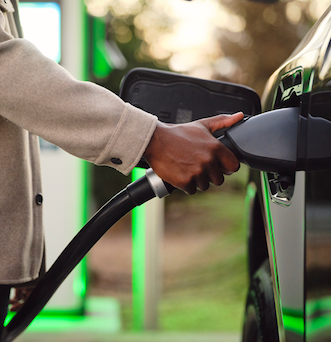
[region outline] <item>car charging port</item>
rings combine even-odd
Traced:
[[[289,204],[293,196],[294,191],[295,177],[295,172],[291,175],[283,175],[275,173],[267,173],[267,174],[269,185],[270,192],[273,199],[277,202],[288,204]]]

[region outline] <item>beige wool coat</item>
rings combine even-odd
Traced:
[[[38,277],[43,255],[42,206],[38,200],[38,194],[42,193],[41,185],[38,136],[60,147],[73,155],[99,165],[107,165],[115,168],[125,174],[129,173],[141,157],[155,130],[157,118],[125,103],[115,95],[107,90],[94,84],[75,80],[69,73],[56,63],[45,57],[30,43],[23,39],[17,38],[13,17],[14,9],[10,0],[0,0],[0,186],[0,284],[14,284],[28,282]],[[113,164],[111,160],[115,160],[118,164]]]

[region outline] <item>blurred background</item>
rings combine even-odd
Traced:
[[[118,94],[121,79],[133,67],[140,66],[173,71],[201,78],[230,81],[251,87],[261,96],[267,79],[291,53],[310,28],[331,3],[327,0],[294,1],[269,5],[242,0],[197,0],[191,1],[171,0],[87,0],[86,4],[91,15],[105,17],[107,29],[107,39],[115,44],[123,55],[123,63],[118,69],[114,68],[108,77],[102,79],[92,76],[94,81]],[[221,188],[212,187],[207,193],[199,193],[191,197],[179,192],[165,199],[165,226],[162,242],[162,287],[159,308],[159,329],[167,331],[214,331],[239,332],[242,324],[247,289],[246,262],[246,229],[244,219],[245,187],[248,171],[243,165],[238,173],[226,179]],[[88,261],[90,277],[89,294],[100,296],[112,296],[120,300],[122,324],[125,330],[132,330],[131,222],[127,216],[105,235],[92,250]],[[100,206],[129,182],[128,178],[108,168],[93,167],[92,189],[96,207]]]
[[[56,14],[55,21],[61,23],[58,13],[61,5],[64,24],[67,18],[70,25],[63,28],[63,39],[72,33],[71,43],[59,43],[59,49],[63,47],[62,60],[59,53],[55,53],[54,59],[64,65],[75,66],[76,62],[67,63],[73,50],[87,47],[87,54],[78,52],[77,56],[88,61],[93,60],[92,65],[81,78],[90,80],[118,94],[121,81],[125,74],[134,67],[145,67],[176,72],[200,78],[235,82],[252,88],[262,97],[265,83],[270,76],[290,54],[312,26],[330,4],[330,0],[307,0],[283,2],[271,5],[241,0],[85,0],[90,30],[86,34],[86,40],[99,36],[102,46],[96,41],[92,47],[86,43],[71,46],[80,32],[74,35],[72,4],[76,3],[85,8],[82,0],[56,1],[51,2]],[[159,212],[161,222],[164,214],[164,228],[160,227],[159,261],[157,293],[158,318],[151,327],[166,332],[215,332],[240,333],[242,324],[248,285],[246,266],[246,250],[247,230],[245,224],[245,198],[248,169],[243,166],[237,173],[225,179],[225,183],[220,188],[212,187],[206,192],[190,196],[178,191],[166,198],[164,209]],[[71,297],[73,286],[78,302],[87,298],[100,298],[107,305],[106,298],[113,298],[118,305],[119,326],[122,331],[144,330],[143,325],[135,317],[134,309],[132,262],[132,230],[131,215],[127,215],[110,230],[92,249],[82,268],[82,276],[73,279],[67,296]],[[48,180],[50,197],[57,193],[59,203],[63,201],[63,193],[67,193],[66,200],[70,203],[89,200],[89,209],[83,206],[71,210],[79,212],[78,227],[100,207],[131,181],[131,177],[126,177],[108,167],[84,166],[68,180],[55,182],[55,173],[68,173],[64,167],[59,172],[58,151],[44,141],[41,146],[44,168],[48,170]],[[64,222],[68,221],[63,214],[54,204],[46,208],[46,218],[53,223],[62,215]],[[81,303],[75,303],[64,310],[64,305],[56,298],[54,307],[67,315],[84,307]],[[25,20],[22,12],[23,29],[28,33],[29,24],[41,18],[31,19],[31,13],[36,13],[36,7],[32,7],[33,11],[28,13]],[[60,235],[58,228],[64,224],[60,221],[47,240],[54,245]],[[98,328],[105,329],[110,320],[108,316],[99,326],[92,322]],[[22,0],[26,8],[33,6],[29,1]],[[69,192],[79,193],[75,199]],[[63,166],[69,162],[64,155]],[[77,187],[69,191],[72,182]],[[65,304],[68,297],[62,297]],[[34,1],[40,5],[44,1]]]

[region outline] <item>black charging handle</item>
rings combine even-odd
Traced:
[[[258,170],[286,174],[296,171],[297,167],[297,152],[298,130],[299,108],[294,107],[275,110],[267,112],[254,116],[246,118],[226,131],[223,136],[218,138],[221,142],[235,154],[240,162],[246,164],[252,168]]]

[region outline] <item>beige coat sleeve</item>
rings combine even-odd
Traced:
[[[74,79],[69,73],[56,63],[44,56],[27,40],[14,38],[5,31],[5,17],[0,10],[0,83],[1,105],[0,116],[56,145],[76,156],[99,165],[106,165],[114,167],[123,173],[128,174],[140,159],[154,132],[157,122],[157,118],[122,101],[118,96],[103,88],[89,82],[81,82]],[[116,165],[110,161],[114,158],[119,159],[122,164]]]

